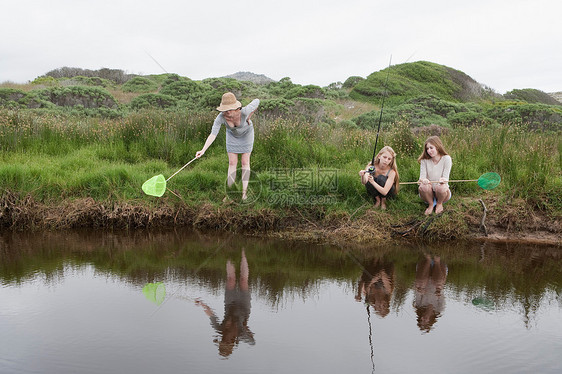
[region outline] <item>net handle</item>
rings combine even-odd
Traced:
[[[167,183],[171,178],[177,174],[190,164],[192,162],[198,158],[199,157],[196,157],[194,158],[187,163],[181,168],[173,174],[167,179],[166,180]]]
[[[447,181],[447,183],[456,182],[466,182],[479,181],[479,179],[469,179],[471,180],[465,179],[467,180],[451,180]],[[415,184],[420,184],[419,180],[415,182],[401,182],[398,184],[402,185]],[[428,183],[439,183],[439,181],[431,181]]]

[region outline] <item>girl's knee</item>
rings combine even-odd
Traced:
[[[422,193],[432,192],[432,185],[430,184],[424,185],[426,184],[421,184],[419,188],[419,192]]]
[[[443,185],[437,185],[435,188],[435,192],[441,194],[449,193],[448,192],[449,188],[447,186]]]

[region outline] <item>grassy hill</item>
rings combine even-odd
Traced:
[[[422,61],[395,65],[371,74],[366,78],[350,77],[345,83],[337,82],[326,87],[294,84],[288,76],[276,82],[248,72],[221,78],[209,78],[197,81],[174,74],[137,76],[113,69],[88,70],[76,68],[59,68],[35,79],[30,85],[0,84],[0,107],[72,115],[116,118],[147,109],[170,111],[213,112],[224,92],[231,91],[245,103],[256,97],[261,98],[260,113],[266,119],[289,118],[313,124],[321,123],[346,127],[373,128],[378,125],[379,108],[385,98],[383,123],[388,125],[404,119],[413,127],[436,125],[444,127],[505,123],[523,124],[533,128],[545,130],[559,130],[562,125],[562,105],[548,94],[534,89],[514,90],[502,96],[458,70],[431,62]],[[257,76],[261,82],[254,81]]]
[[[464,73],[449,67],[425,61],[411,63],[406,63],[392,66],[378,72],[373,73],[353,87],[350,96],[355,99],[359,100],[380,102],[385,94],[392,104],[399,104],[416,97],[426,95],[434,95],[444,100],[459,102],[472,101],[490,97],[500,97],[483,86]]]

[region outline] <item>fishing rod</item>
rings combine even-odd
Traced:
[[[380,113],[376,138],[371,165],[368,169],[367,171],[372,174],[375,170],[375,165],[374,167],[377,146],[379,135],[382,119],[384,106],[385,98],[387,94],[387,85],[389,77],[390,69],[391,65],[392,55],[390,57],[386,80],[384,86],[385,89],[383,93],[383,98],[382,100]]]

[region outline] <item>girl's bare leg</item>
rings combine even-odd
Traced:
[[[446,186],[442,185],[438,185],[435,189],[435,194],[437,202],[436,201],[435,212],[437,214],[439,214],[443,212],[443,203],[448,200],[449,194],[449,190]]]
[[[432,214],[433,210],[433,189],[431,184],[423,185],[422,183],[419,188],[419,192],[420,196],[424,202],[425,201],[428,205],[428,207],[423,214],[428,215]]]

